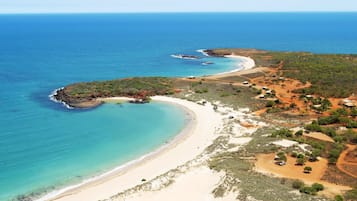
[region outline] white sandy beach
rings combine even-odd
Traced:
[[[124,97],[109,97],[107,98],[97,98],[98,101],[109,102],[107,103],[114,102],[126,102],[130,101],[135,100],[134,98]]]
[[[240,60],[239,64],[237,64],[241,67],[240,68],[234,71],[248,70],[254,67],[255,67],[255,62],[252,58],[243,56],[236,55],[232,54],[233,55],[228,55],[224,56],[227,58],[231,58]]]
[[[193,120],[175,140],[169,145],[161,149],[156,153],[127,168],[102,178],[98,180],[81,186],[63,193],[56,197],[48,200],[75,201],[83,200],[88,201],[95,200],[95,201],[108,198],[126,189],[128,189],[140,184],[142,179],[150,180],[192,159],[199,154],[210,144],[216,136],[214,134],[216,128],[220,126],[221,120],[220,115],[214,112],[213,108],[209,103],[205,106],[199,105],[195,103],[179,99],[160,96],[151,98],[155,101],[163,101],[180,105],[193,114]],[[46,200],[45,198],[41,200]]]
[[[126,197],[124,201],[169,201],[167,200],[173,201],[177,200],[178,201],[186,200],[199,201],[228,201],[235,200],[231,197],[227,197],[218,199],[213,197],[212,191],[217,185],[221,179],[223,175],[218,173],[211,170],[207,167],[201,166],[190,171],[182,175],[175,179],[175,183],[159,191],[152,191],[140,192],[136,194]]]
[[[218,136],[216,131],[222,129],[224,123],[230,115],[240,116],[240,120],[245,121],[245,112],[232,113],[232,109],[227,110],[223,107],[219,107],[218,111],[214,111],[212,104],[201,105],[196,103],[181,99],[162,96],[151,97],[153,101],[162,101],[180,106],[190,114],[192,119],[185,129],[170,142],[157,150],[141,158],[126,164],[98,177],[89,180],[85,182],[47,195],[37,201],[51,200],[62,201],[94,201],[108,199],[117,194],[126,191],[144,183],[142,180],[151,181],[151,191],[131,193],[123,198],[119,197],[109,200],[130,200],[134,201],[145,200],[176,200],[231,200],[230,196],[223,199],[217,199],[213,197],[211,193],[223,175],[211,170],[206,166],[191,167],[183,174],[176,177],[173,184],[161,189],[160,184],[157,184],[158,176],[180,167],[187,162],[191,161],[201,154]],[[245,70],[253,68],[255,64],[251,58],[232,55],[227,57],[235,58],[239,59],[239,68],[236,70]],[[115,102],[126,102],[132,100],[131,98],[119,97],[112,97],[97,100],[111,103]],[[237,137],[232,143],[238,146],[247,143],[249,139]],[[247,131],[247,129],[238,125],[239,135]]]

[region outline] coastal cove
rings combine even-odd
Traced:
[[[74,142],[65,144],[59,143],[52,145],[42,145],[52,150],[51,154],[41,156],[42,162],[38,162],[17,172],[18,175],[23,171],[29,171],[32,169],[41,170],[41,174],[34,174],[31,178],[22,180],[22,183],[31,183],[35,180],[43,181],[35,184],[43,186],[43,189],[33,188],[35,193],[33,197],[54,191],[94,179],[99,176],[118,166],[139,158],[160,147],[166,144],[174,138],[186,125],[191,119],[190,115],[180,108],[169,104],[159,102],[145,105],[121,104],[106,104],[94,109],[86,111],[71,111],[71,117],[63,120],[63,115],[59,115],[56,119],[58,126],[58,131],[51,131],[55,136],[42,136],[46,138],[51,138],[51,142],[59,141],[63,138],[70,138]],[[70,133],[60,128],[69,121],[71,124]],[[161,124],[168,125],[157,128]],[[46,167],[42,167],[43,163],[47,163]],[[39,141],[34,145],[39,146]],[[9,187],[3,187],[4,190]]]
[[[214,54],[202,51],[202,48],[237,47],[251,47],[275,53],[274,59],[283,59],[287,50],[294,57],[302,51],[337,54],[334,60],[343,61],[349,56],[342,58],[338,54],[357,54],[356,28],[344,25],[357,23],[357,14],[319,14],[315,13],[297,14],[209,14],[124,14],[42,15],[0,15],[0,26],[4,29],[0,34],[0,83],[3,89],[0,94],[0,200],[107,200],[120,201],[127,197],[131,200],[145,200],[146,195],[153,200],[168,198],[174,189],[182,193],[189,184],[194,188],[198,178],[205,183],[196,194],[192,193],[196,200],[207,199],[200,194],[209,195],[209,199],[216,200],[212,193],[227,176],[215,162],[215,154],[222,154],[224,158],[235,157],[241,166],[247,164],[235,153],[257,137],[254,133],[268,125],[258,116],[265,112],[266,99],[258,97],[259,89],[249,83],[268,72],[260,57],[265,54],[252,55],[239,51]],[[340,99],[353,89],[353,76],[345,76],[346,90],[339,94],[331,93]],[[316,87],[305,93],[324,93],[340,91]],[[125,102],[144,98],[151,99],[149,104],[130,104]],[[68,92],[66,87],[82,83],[80,90]],[[101,87],[95,89],[87,83],[100,83]],[[121,79],[134,80],[127,87]],[[112,91],[102,91],[110,85],[115,86]],[[303,79],[285,73],[287,78]],[[322,85],[314,79],[312,87]],[[340,193],[350,188],[342,185]],[[135,86],[144,77],[149,79]],[[276,60],[267,62],[274,67]],[[255,182],[258,175],[250,175]],[[247,79],[250,86],[242,84]],[[273,181],[264,177],[261,181]],[[87,94],[92,90],[100,93]],[[235,195],[226,200],[236,199]],[[152,192],[159,188],[158,194]],[[302,195],[299,199],[307,198]]]
[[[151,97],[153,102],[163,102],[175,105],[186,111],[186,114],[190,114],[191,120],[186,125],[184,130],[168,143],[153,152],[142,157],[130,163],[123,168],[119,168],[103,177],[96,180],[69,190],[58,195],[54,194],[50,194],[38,200],[100,200],[105,199],[119,192],[133,187],[139,183],[143,182],[142,179],[149,180],[154,178],[158,175],[162,174],[192,159],[204,150],[212,141],[215,138],[214,131],[220,124],[220,120],[219,115],[215,114],[211,105],[201,106],[189,101],[179,99],[160,96]],[[110,188],[115,185],[117,188]]]
[[[280,123],[265,119],[261,122],[259,117],[249,111],[255,107],[259,108],[254,110],[264,110],[263,113],[279,113],[277,117],[285,110],[291,113],[294,107],[278,107],[283,104],[288,104],[280,91],[271,94],[267,86],[260,86],[263,82],[255,82],[254,79],[265,79],[265,83],[274,86],[277,82],[286,83],[298,82],[304,78],[299,77],[299,72],[283,74],[285,69],[294,68],[302,59],[304,68],[298,69],[303,73],[314,74],[316,69],[322,63],[327,71],[347,73],[354,71],[357,55],[317,54],[302,52],[276,52],[252,49],[210,49],[203,52],[208,55],[219,57],[237,58],[241,60],[240,70],[210,76],[178,78],[156,77],[139,77],[108,81],[73,84],[62,88],[58,91],[59,96],[53,96],[59,101],[71,106],[78,105],[83,108],[83,102],[90,107],[96,107],[99,103],[111,103],[119,101],[148,100],[134,102],[145,103],[151,101],[164,101],[180,105],[193,114],[194,123],[188,126],[183,137],[179,136],[172,143],[145,159],[124,170],[119,170],[117,173],[90,183],[69,190],[57,195],[49,195],[42,200],[54,197],[54,200],[72,201],[77,200],[125,200],[129,198],[136,201],[143,198],[153,200],[166,198],[168,189],[173,190],[172,185],[179,185],[176,177],[183,177],[193,173],[204,176],[206,186],[200,189],[206,193],[197,194],[197,199],[213,195],[208,191],[221,187],[216,187],[225,176],[212,171],[221,165],[211,161],[223,160],[220,155],[235,153],[239,155],[241,147],[253,140],[253,135],[269,121],[274,127]],[[305,93],[310,90],[314,95],[327,94],[329,98],[346,98],[345,94],[338,91],[331,92],[322,86],[311,78],[307,80],[312,83],[288,92],[283,92],[296,97],[296,93]],[[322,179],[326,172],[327,167],[311,181],[319,181],[327,187],[323,195],[329,197],[351,190],[351,186],[332,183],[328,180]],[[230,104],[226,96],[244,96],[251,97],[247,104],[253,105],[243,109],[238,100]],[[344,86],[348,95],[353,100],[357,82],[351,81],[348,86]],[[285,177],[270,171],[264,172],[258,165],[256,171],[270,176]],[[345,65],[338,68],[329,63],[337,60]],[[212,97],[212,93],[218,93],[223,90],[227,95]],[[351,78],[347,76],[340,78],[341,82],[347,81]],[[297,117],[293,115],[283,120],[286,122]],[[175,187],[175,191],[183,191],[186,187]],[[337,82],[332,86],[339,89],[343,87]],[[276,104],[277,111],[268,112]],[[267,111],[261,106],[261,102],[266,103]],[[152,194],[148,192],[160,190],[158,194]],[[307,121],[310,117],[306,116],[301,122]],[[222,137],[229,141],[219,142]],[[323,77],[330,73],[319,73]],[[270,134],[265,134],[266,138],[271,138]],[[275,103],[268,107],[269,101]],[[245,133],[236,131],[245,129]],[[246,79],[256,83],[250,84]],[[148,193],[150,198],[142,195]],[[331,139],[331,143],[335,145],[335,141]],[[263,145],[270,147],[272,143]],[[304,182],[312,182],[305,178]],[[355,80],[355,73],[351,79]],[[354,143],[352,136],[350,143]],[[231,199],[228,195],[224,199]],[[196,181],[191,176],[192,182]],[[220,144],[225,148],[219,148]],[[271,151],[277,148],[271,147]],[[261,96],[264,90],[263,99]],[[314,62],[319,59],[319,63]],[[116,95],[125,97],[115,97]],[[169,95],[170,97],[159,95]],[[208,181],[208,177],[213,179]]]
[[[193,159],[207,148],[216,139],[215,132],[222,125],[222,116],[216,113],[215,106],[209,104],[201,105],[185,100],[164,96],[151,96],[149,102],[158,103],[168,103],[183,110],[189,117],[184,129],[169,142],[154,151],[127,163],[101,175],[84,181],[78,184],[58,190],[41,197],[38,201],[47,200],[101,200],[109,197],[118,192],[134,187],[141,180],[149,180]],[[78,98],[82,101],[77,101],[68,95],[66,90],[68,86],[58,89],[53,98],[56,102],[64,104],[69,110],[78,105],[79,108],[96,108],[103,104],[115,104],[120,105],[138,98],[134,93],[128,97],[100,97],[90,100],[83,98]],[[167,94],[174,87],[170,85],[171,80],[162,77],[149,77],[147,78],[134,78],[134,82],[129,78],[123,79],[123,84],[132,87],[137,86],[139,90],[147,91],[145,95],[154,95]],[[237,61],[237,69],[229,72],[223,72],[226,74],[244,69],[249,70],[255,66],[254,61],[247,57],[231,55],[226,57]],[[120,185],[119,189],[109,187]],[[66,102],[67,100],[74,101],[76,104],[72,104],[72,102]],[[81,83],[79,84],[84,86],[88,83]],[[76,90],[76,84],[72,87]],[[146,88],[148,85],[153,88]],[[64,100],[56,98],[66,98]],[[156,81],[159,85],[155,86]],[[140,84],[143,80],[143,85]],[[134,106],[139,104],[133,104]]]

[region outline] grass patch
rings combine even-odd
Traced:
[[[199,84],[193,84],[189,81],[183,80],[178,80],[174,82],[175,88],[180,88],[182,92],[172,95],[179,98],[188,99],[192,101],[199,101],[204,99],[210,102],[218,101],[225,105],[235,108],[235,109],[244,107],[248,107],[254,111],[263,108],[265,104],[265,100],[258,100],[254,98],[256,96],[256,92],[253,88],[243,87],[234,86],[230,84],[214,83],[215,82],[200,81]]]

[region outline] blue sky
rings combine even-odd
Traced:
[[[277,11],[279,12],[302,11],[357,11],[357,0],[0,0],[0,13],[59,13],[108,12],[258,12],[256,11],[271,12]]]

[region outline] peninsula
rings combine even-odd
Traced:
[[[73,107],[88,108],[98,106],[104,102],[124,99],[119,97],[124,97],[144,103],[151,101],[164,101],[179,105],[189,111],[194,119],[188,128],[164,148],[125,169],[114,173],[100,179],[55,195],[48,196],[45,200],[201,200],[278,200],[357,200],[357,162],[356,158],[357,144],[357,55],[341,54],[316,54],[305,52],[281,52],[251,49],[225,49],[204,50],[207,55],[218,57],[231,57],[244,58],[247,62],[242,70],[210,76],[174,78],[160,77],[140,77],[115,80],[72,84],[58,90],[54,98]]]

